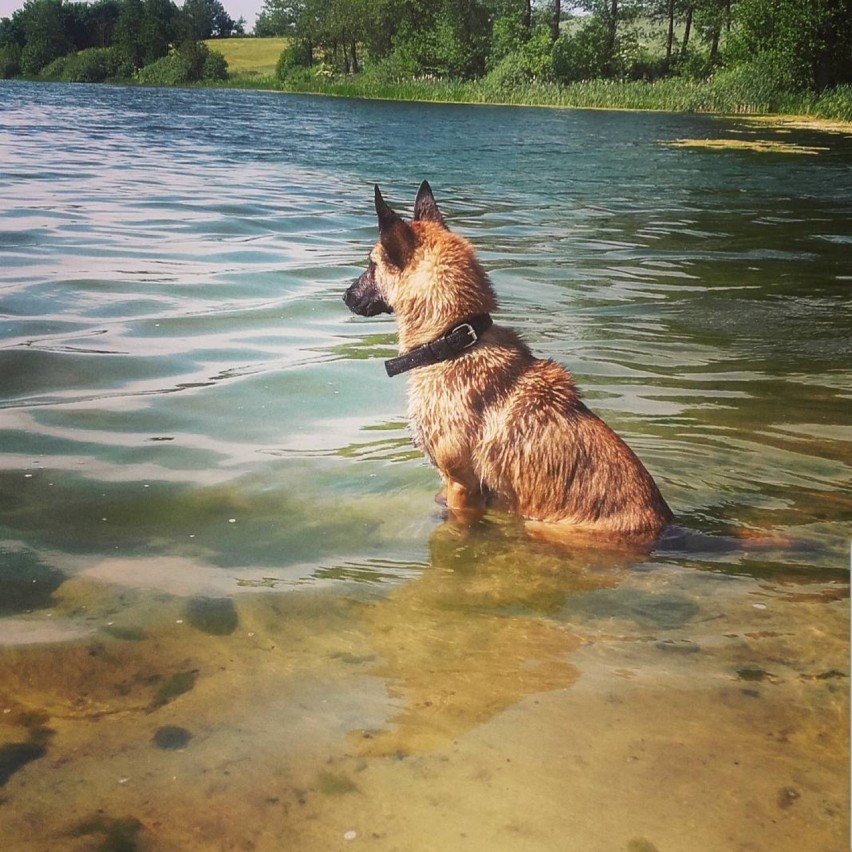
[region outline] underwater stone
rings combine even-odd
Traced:
[[[177,726],[170,725],[159,728],[155,733],[152,742],[159,748],[165,750],[175,750],[184,748],[192,737],[192,735],[187,729]]]
[[[188,622],[197,629],[210,635],[230,635],[235,631],[238,625],[238,616],[233,601],[229,598],[194,598],[187,604],[185,615]]]

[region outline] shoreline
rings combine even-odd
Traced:
[[[283,87],[279,84],[274,87],[254,87],[250,85],[240,85],[206,86],[210,88],[226,88],[249,91],[269,91],[276,94],[335,98],[339,99],[448,106],[501,107],[565,110],[581,110],[615,112],[661,113],[708,116],[730,120],[742,120],[770,126],[775,124],[780,128],[796,130],[813,130],[852,136],[852,121],[797,112],[735,112],[720,110],[703,110],[632,106],[601,106],[580,104],[461,99],[417,98],[362,93],[356,94]]]
[[[443,98],[377,94],[360,91],[346,92],[285,86],[269,77],[240,73],[222,81],[209,81],[181,86],[158,86],[144,85],[135,80],[113,80],[102,83],[73,83],[35,78],[12,78],[3,82],[50,83],[65,85],[109,85],[150,88],[215,89],[225,90],[269,92],[273,94],[412,104],[511,108],[523,108],[648,113],[663,113],[707,116],[731,120],[741,120],[782,130],[808,130],[852,136],[852,120],[793,111],[772,112],[763,110],[743,111],[627,105],[538,102],[534,100],[501,100],[497,99],[452,97]]]

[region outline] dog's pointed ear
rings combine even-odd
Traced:
[[[414,211],[414,221],[429,221],[446,228],[446,224],[444,218],[439,209],[430,186],[428,182],[424,180],[420,186],[415,200]]]
[[[380,241],[390,262],[400,269],[404,268],[416,248],[417,241],[413,230],[385,201],[377,184],[375,190],[375,204],[380,233]]]

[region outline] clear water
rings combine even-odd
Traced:
[[[0,819],[4,849],[515,850],[835,850],[848,848],[849,537],[852,514],[852,137],[694,116],[353,102],[267,94],[0,83]],[[527,539],[516,521],[495,515],[467,533],[444,524],[433,501],[438,478],[410,446],[404,421],[404,379],[387,380],[380,360],[395,353],[393,320],[353,318],[339,299],[375,239],[372,183],[406,212],[421,179],[429,178],[452,225],[474,241],[503,301],[499,321],[520,328],[536,351],[568,365],[594,408],[624,436],[649,466],[692,541],[633,560],[605,550],[560,550]],[[825,149],[809,155],[673,147],[678,138],[771,139]]]

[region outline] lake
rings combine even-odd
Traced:
[[[849,841],[849,551],[852,498],[852,135],[709,116],[365,102],[231,91],[191,91],[0,82],[0,823],[6,850],[369,850],[507,852],[842,850]],[[381,361],[396,354],[393,319],[354,317],[340,299],[376,239],[373,184],[406,216],[422,179],[429,180],[450,224],[474,243],[502,301],[495,321],[518,328],[536,352],[570,368],[591,407],[622,435],[650,469],[688,537],[633,558],[607,547],[561,548],[528,538],[519,520],[493,513],[469,530],[446,522],[434,500],[439,478],[411,445],[405,421],[405,378],[388,379]]]

